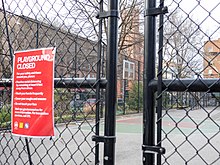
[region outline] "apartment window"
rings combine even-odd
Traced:
[[[213,55],[218,55],[220,53],[216,52],[211,52],[208,54],[215,56]]]
[[[207,50],[209,51],[207,52],[213,52],[213,47],[211,46],[209,46]]]

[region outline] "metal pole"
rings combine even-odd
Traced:
[[[106,48],[105,50],[105,45],[103,45],[102,48],[102,52],[101,65],[102,71],[101,69],[101,74],[102,76],[100,77],[105,77],[104,72],[105,61],[104,63],[105,57],[104,59]],[[102,119],[104,117],[103,112],[104,107],[103,109],[104,105],[102,101],[101,103],[101,107],[100,116]],[[104,96],[104,92],[102,88],[101,90],[101,94],[103,101],[105,99]]]
[[[78,77],[77,74],[77,69],[78,65],[77,60],[77,42],[78,36],[76,35],[74,39],[75,44],[74,51],[74,56],[75,54],[74,61],[74,77],[77,78]],[[81,108],[76,106],[76,100],[77,102],[76,97],[77,92],[76,91],[76,87],[74,90],[74,96],[75,94],[74,99],[74,107],[73,116],[75,121],[76,119],[76,115],[77,111]]]
[[[8,24],[7,16],[5,8],[4,1],[2,0],[2,4],[4,16],[4,18],[6,29],[7,38],[9,49],[10,56],[11,60],[11,65],[13,69],[13,54],[12,45],[11,44],[9,31]],[[7,76],[8,78],[8,75]]]
[[[126,113],[126,105],[125,107],[126,103],[126,93],[127,81],[128,80],[124,79],[123,90],[123,115],[127,114]]]
[[[140,111],[140,61],[138,61],[138,114]]]
[[[100,101],[100,87],[101,71],[101,67],[102,49],[102,24],[103,20],[101,19],[99,19],[99,31],[98,50],[97,69],[96,80],[97,84],[96,89],[96,119],[95,132],[98,137],[100,133]],[[99,142],[95,142],[95,164],[98,165],[100,163],[99,158]],[[101,0],[100,3],[100,12],[103,12],[103,0]]]
[[[39,46],[39,23],[37,19],[37,22],[36,29],[37,27],[36,32],[36,48],[40,47]]]
[[[27,149],[28,156],[29,162],[30,165],[34,164],[32,162],[30,150],[29,145],[28,139],[29,138],[25,137],[25,141]]]
[[[116,109],[117,87],[117,67],[118,45],[117,41],[118,33],[118,16],[116,16],[118,12],[118,0],[109,0],[108,3],[108,8],[110,15],[108,18],[108,29],[107,58],[107,75],[106,75],[108,83],[107,82],[106,95],[106,102],[105,106],[106,110],[105,115],[105,128],[104,135],[110,140],[107,140],[104,144],[104,165],[114,165],[115,163],[115,123]],[[112,15],[112,13],[116,13],[116,15]]]
[[[79,36],[75,36],[75,45],[74,52],[75,56],[74,60],[75,64],[74,62],[75,67],[74,65],[75,75],[75,79],[77,76],[77,67],[78,67],[77,63],[78,65],[77,60],[77,37]]]
[[[143,90],[144,88],[143,97],[144,101],[143,106],[144,106],[143,113],[143,145],[150,146],[154,146],[155,144],[154,140],[155,138],[155,119],[154,98],[154,94],[153,90],[149,86],[150,81],[155,78],[155,25],[155,17],[150,15],[151,16],[145,16],[145,28],[144,35],[145,33],[144,40],[144,76],[143,81],[144,85]],[[147,153],[143,151],[143,165],[153,165],[154,163],[155,156],[151,153]],[[146,11],[155,8],[156,4],[155,0],[145,0],[145,5]]]
[[[165,15],[161,14],[159,19],[159,43],[158,60],[158,79],[157,96],[157,146],[161,147],[161,140],[162,120],[162,98],[162,81],[163,71],[162,73],[163,67],[163,28],[164,16]],[[157,165],[161,165],[161,154],[157,154]],[[164,3],[162,2],[165,0],[160,0],[160,8],[162,8],[164,7]]]

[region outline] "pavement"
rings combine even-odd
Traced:
[[[117,137],[116,144],[116,165],[137,165],[142,164],[142,137],[143,136],[142,129],[142,114],[136,114],[134,115],[130,115],[119,117],[117,119],[116,124],[116,139]]]
[[[220,150],[220,108],[213,107],[209,107],[204,109],[190,110],[175,110],[163,111],[162,138],[162,146],[166,149],[166,153],[162,157],[162,161],[164,165],[179,165],[183,164],[192,165],[196,164],[201,165],[211,164],[216,165],[220,164],[219,156]],[[30,149],[33,162],[39,162],[35,164],[49,164],[53,163],[58,165],[62,164],[73,165],[71,164],[82,165],[94,165],[94,142],[90,140],[92,139],[93,132],[91,132],[91,127],[95,123],[87,121],[86,123],[79,123],[66,125],[62,124],[56,127],[55,137],[52,139],[31,139],[30,144]],[[116,165],[142,165],[142,152],[141,148],[143,139],[142,138],[143,120],[141,112],[140,114],[117,116],[116,123],[116,154],[115,152]],[[13,137],[8,133],[0,137],[1,144],[0,149],[5,154],[0,154],[0,164],[27,164],[28,160],[24,138],[17,137]],[[100,160],[102,165],[103,153],[103,145],[101,142],[100,147]],[[104,123],[102,121],[100,132],[100,134],[103,134]]]
[[[162,146],[166,149],[166,153],[162,156],[162,160],[163,164],[175,165],[184,164],[189,164],[193,165],[197,164],[202,165],[210,164],[219,165],[220,163],[220,159],[219,155],[220,151],[220,107],[207,107],[203,108],[194,110],[190,109],[172,109],[167,111],[163,111],[162,116]],[[142,114],[135,115],[131,115],[119,117],[117,119],[117,131],[116,154],[116,165],[125,165],[129,164],[134,165],[142,164],[142,152],[141,148],[142,144],[142,123],[143,121]]]

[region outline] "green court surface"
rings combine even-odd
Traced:
[[[125,117],[121,119],[118,119],[116,122],[116,131],[119,133],[141,133],[142,131],[142,116],[136,116],[134,117],[130,116],[132,117]]]
[[[191,116],[186,116],[182,117],[182,115],[185,115],[185,112],[173,111],[174,112],[170,112],[169,116],[164,116],[162,119],[162,125],[163,133],[182,134],[188,135],[193,133],[194,134],[203,132],[204,133],[214,133],[219,131],[220,119],[216,120],[211,119],[213,118],[208,118],[201,112],[203,111],[196,111],[192,113],[195,113]],[[143,117],[141,113],[140,114],[117,116],[116,123],[116,132],[119,133],[142,133],[143,131]],[[104,122],[103,120],[100,127],[100,131],[103,131],[104,126]],[[89,130],[92,127],[84,126],[83,125],[83,129]],[[179,115],[182,114],[181,116]]]
[[[142,115],[140,114],[141,115],[130,116],[130,115],[128,116],[124,115],[126,116],[121,116],[116,119],[116,132],[119,133],[141,133],[142,131]],[[102,122],[100,126],[100,131],[102,131],[103,133],[104,127],[104,123]],[[86,130],[90,130],[92,128],[88,126],[83,126],[82,128]]]

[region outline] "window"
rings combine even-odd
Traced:
[[[213,47],[211,46],[208,47],[208,52],[212,52],[213,51]]]
[[[215,56],[213,55],[218,55],[220,53],[216,52],[211,52],[208,54]]]

